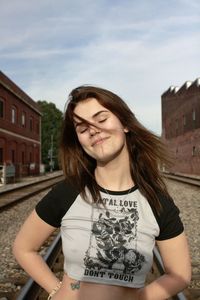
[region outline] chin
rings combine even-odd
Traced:
[[[118,153],[115,154],[105,155],[101,157],[100,156],[96,157],[95,158],[97,162],[97,165],[105,165],[109,163],[110,162],[111,162],[118,157]]]
[[[90,156],[96,160],[97,164],[106,164],[112,161],[118,157],[120,157],[120,153],[121,155],[124,149],[124,144],[122,144],[122,145],[118,147],[114,152],[113,149],[105,148],[104,147],[103,151],[94,151],[96,152],[90,151],[86,151],[86,148],[85,150],[89,156]]]

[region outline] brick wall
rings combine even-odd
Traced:
[[[1,103],[0,126],[0,137],[1,163],[7,163],[5,164],[13,163],[16,167],[17,175],[27,175],[31,173],[38,174],[39,172],[41,146],[40,143],[40,136],[41,130],[40,126],[41,120],[41,114],[37,103],[35,102],[14,83],[0,71],[0,99]]]
[[[174,164],[169,171],[176,173],[176,172],[192,174],[200,174],[200,79],[195,80],[197,81],[184,83],[182,87],[178,89],[177,87],[170,87],[162,96],[162,138],[169,150],[173,154]]]

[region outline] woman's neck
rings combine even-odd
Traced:
[[[98,184],[105,189],[119,191],[126,190],[134,186],[134,183],[132,179],[130,169],[129,160],[125,160],[123,163],[116,160],[103,165],[98,165],[97,163],[97,166],[95,170],[95,177]]]

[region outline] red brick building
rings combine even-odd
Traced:
[[[166,143],[174,158],[174,164],[169,171],[176,173],[196,174],[200,175],[200,77],[193,82],[187,80],[180,88],[172,86],[165,92],[161,95],[162,103],[162,138]]]
[[[39,174],[39,169],[41,157],[41,143],[40,139],[41,125],[41,113],[37,104],[24,92],[2,72],[0,70],[0,165],[5,164],[15,164],[16,177],[31,174]]]

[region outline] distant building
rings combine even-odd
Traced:
[[[41,153],[41,113],[38,104],[34,101],[12,81],[3,73],[0,70],[0,165],[7,164],[14,164],[16,172],[16,177],[32,174],[38,174],[40,169]]]
[[[200,78],[198,78],[193,82],[187,81],[180,87],[172,86],[161,95],[162,103],[162,137],[169,149],[173,153],[174,159],[174,166],[169,171],[176,173],[196,174],[200,175]]]

